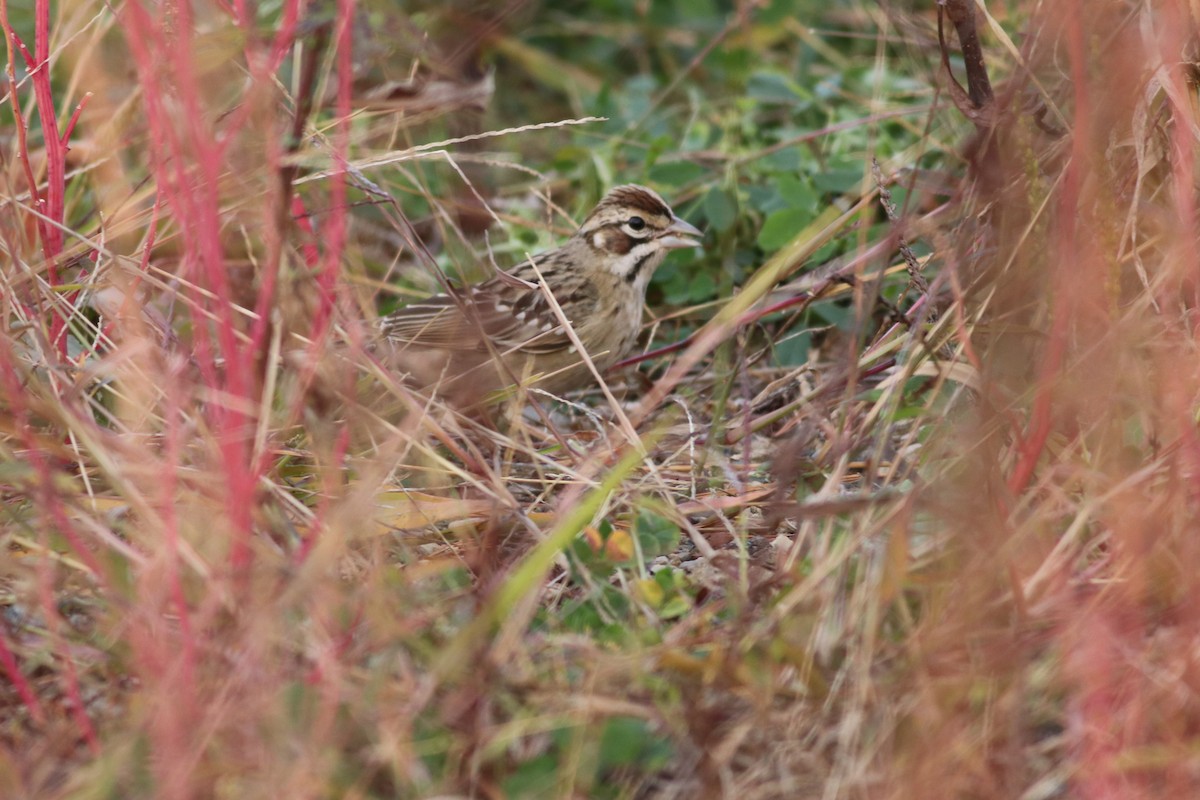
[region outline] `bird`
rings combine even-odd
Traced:
[[[701,246],[703,232],[677,216],[659,194],[644,186],[629,184],[611,189],[562,246],[530,257],[482,282],[422,299],[380,318],[380,328],[392,363],[408,384],[466,409],[502,400],[506,390],[518,384],[556,394],[583,387],[596,381],[578,349],[580,344],[600,373],[628,355],[636,347],[649,279],[671,250]],[[574,337],[564,328],[563,319],[571,325]]]

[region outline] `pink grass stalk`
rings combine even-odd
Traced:
[[[330,178],[329,212],[320,237],[324,247],[317,274],[318,304],[310,329],[310,340],[312,344],[307,362],[312,366],[304,382],[310,381],[329,332],[336,300],[338,280],[341,275],[347,229],[347,183],[344,169],[348,161],[353,70],[353,23],[356,0],[339,0],[336,30],[333,40],[336,48],[337,90],[336,108],[337,120],[333,138],[333,158],[343,169],[336,170]],[[296,556],[298,563],[306,560],[321,533],[328,510],[328,503],[323,500],[309,535],[305,539]],[[340,468],[349,447],[349,430],[343,425],[337,436],[333,454],[335,470]],[[302,203],[297,196],[290,205],[305,232],[314,232],[312,218],[306,214]],[[314,245],[301,250],[307,262],[319,256]]]
[[[254,369],[268,343],[276,297],[283,242],[268,209],[261,220],[266,249],[249,324],[239,314],[224,252],[221,183],[229,170],[229,157],[248,125],[262,119],[251,112],[262,97],[249,97],[211,124],[194,64],[194,32],[189,8],[184,2],[153,11],[137,1],[124,6],[120,17],[137,68],[154,147],[150,158],[158,190],[156,214],[160,204],[168,218],[184,221],[179,230],[183,275],[211,293],[182,298],[193,311],[193,360],[208,401],[203,410],[218,449],[218,467],[223,479],[222,503],[228,524],[212,528],[214,535],[228,536],[228,576],[248,579],[255,562],[251,542],[259,482],[269,463],[270,446],[254,453],[260,386]],[[182,576],[180,519],[175,509],[181,490],[180,474],[185,468],[183,397],[175,385],[168,386],[163,410],[166,474],[159,489],[165,589],[173,612],[179,616],[178,651],[153,634],[152,623],[136,639],[144,674],[161,676],[160,693],[184,698],[156,711],[151,725],[162,736],[156,759],[165,794],[188,797],[203,750],[191,738],[196,725],[220,726],[219,711],[202,706],[204,655],[216,643],[206,641],[206,622],[219,612],[218,589],[208,592],[208,611],[192,612]],[[254,39],[251,9],[242,1],[229,11],[248,36],[244,55],[251,74],[249,94],[268,84],[292,45],[301,2],[285,2],[281,27],[268,43]],[[345,178],[337,178],[329,224],[316,239],[324,244],[321,263],[315,249],[301,250],[310,266],[319,266],[325,301],[312,327],[318,336],[328,330],[345,238]],[[341,5],[339,81],[345,99],[338,105],[345,118],[334,141],[343,157],[348,145],[351,5]],[[253,656],[229,682],[235,686],[263,668]],[[268,167],[280,168],[278,145],[268,142]],[[288,208],[297,208],[298,198],[279,198]],[[149,236],[144,256],[148,258],[153,235]],[[237,580],[238,585],[248,589],[253,583]],[[171,18],[170,29],[160,20]]]
[[[41,215],[34,220],[47,268],[48,282],[52,289],[60,285],[59,261],[64,245],[63,225],[65,221],[66,161],[70,137],[88,99],[86,95],[76,107],[65,129],[60,133],[51,77],[50,48],[50,0],[36,0],[34,11],[35,31],[34,50],[32,54],[10,25],[6,2],[0,2],[0,25],[3,29],[9,50],[8,71],[10,86],[17,87],[13,52],[20,52],[28,71],[43,136],[46,179],[44,195],[36,179],[28,146],[27,124],[16,96],[10,98],[18,134],[18,151],[29,187],[33,208]],[[67,356],[66,326],[68,318],[51,307],[49,325],[49,340],[61,359]]]
[[[200,303],[212,315],[214,332],[202,321],[194,327],[195,357],[212,396],[229,398],[213,402],[209,413],[220,451],[227,496],[225,507],[231,524],[230,565],[237,573],[249,566],[253,503],[258,476],[251,470],[250,447],[254,421],[246,409],[253,407],[253,355],[239,343],[239,333],[222,245],[219,185],[225,170],[224,155],[236,130],[231,127],[219,133],[204,122],[206,116],[194,67],[193,22],[189,3],[169,3],[173,23],[169,30],[162,16],[150,13],[137,1],[123,7],[127,38],[136,61],[154,140],[159,144],[153,161],[158,185],[178,219],[189,221],[181,228],[185,255],[183,268],[214,296]]]
[[[241,338],[222,248],[219,186],[229,148],[249,120],[253,103],[239,104],[217,130],[201,123],[204,117],[197,77],[194,72],[190,11],[184,3],[176,9],[176,24],[170,33],[140,3],[127,5],[125,19],[159,149],[155,162],[158,183],[178,218],[190,220],[182,232],[185,242],[185,269],[195,274],[200,284],[211,291],[215,299],[200,302],[216,321],[195,326],[195,354],[200,371],[213,396],[226,396],[230,401],[215,403],[211,410],[226,479],[227,509],[234,533],[229,558],[235,573],[245,570],[250,560],[249,540],[256,487],[267,460],[252,453],[253,414],[246,410],[255,407],[256,380],[252,368],[265,345],[279,266],[278,244],[271,244],[254,309],[255,315],[247,341]],[[345,181],[341,176],[332,179],[333,210],[321,239],[326,243],[324,264],[319,274],[322,301],[312,325],[314,338],[320,339],[328,326],[345,237]],[[265,82],[291,47],[301,5],[293,0],[285,5],[282,24],[262,57],[248,50],[247,59],[257,80]],[[338,13],[345,15],[339,40],[339,111],[343,116],[335,146],[344,153],[348,134],[351,41],[349,19],[354,5],[345,2]],[[247,6],[238,3],[233,13],[243,27],[248,26]],[[171,96],[182,110],[168,112],[165,97]],[[171,79],[168,85],[161,75],[164,64]],[[175,114],[193,123],[181,127]]]
[[[52,91],[49,55],[50,51],[50,0],[35,0],[35,64],[30,65],[32,82],[37,102],[40,121],[45,139],[47,182],[44,213],[54,222],[62,224],[64,211],[66,145],[60,138]],[[56,260],[62,249],[63,234],[60,228],[52,225],[45,225],[42,236],[48,259],[52,285],[58,281]]]
[[[270,85],[272,78],[295,43],[295,33],[301,6],[300,0],[288,0],[283,4],[281,21],[268,48],[262,48],[254,38],[249,38],[243,53],[252,77],[252,84],[257,86]],[[249,353],[259,353],[266,344],[266,338],[270,325],[270,307],[275,298],[275,291],[282,259],[282,242],[274,225],[268,220],[263,229],[268,243],[268,252],[255,308],[255,315],[249,338]],[[253,29],[245,2],[239,0],[234,11],[243,31],[252,37]],[[280,158],[281,150],[277,141],[271,140],[268,146],[269,163],[274,173],[283,168]],[[234,114],[248,114],[253,104],[243,103]],[[235,118],[229,126],[234,130],[240,128],[244,121]],[[288,205],[289,198],[280,198],[279,202]]]
[[[33,207],[40,211],[42,207],[41,195],[38,182],[34,173],[28,147],[28,126],[20,102],[15,93],[15,89],[18,85],[16,77],[15,52],[20,52],[29,70],[35,62],[24,43],[11,27],[8,16],[6,0],[0,0],[0,22],[6,38],[7,50],[6,70],[9,86],[14,88],[9,100],[13,113],[17,137],[17,152],[30,193]],[[37,231],[41,234],[46,223],[41,217],[34,217],[34,224]],[[46,237],[40,237],[44,255],[47,241]]]
[[[334,288],[340,275],[346,237],[347,185],[345,172],[340,170],[330,180],[330,211],[322,239],[326,242],[325,259],[319,278],[321,301],[313,327],[315,339],[323,337],[333,306]],[[338,0],[338,14],[337,31],[334,39],[337,56],[337,71],[338,87],[336,104],[337,120],[334,139],[334,157],[344,165],[348,160],[353,70],[353,52],[352,25],[356,5],[355,0]]]

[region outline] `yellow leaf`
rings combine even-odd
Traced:
[[[584,537],[593,552],[600,553],[608,560],[618,562],[632,559],[634,552],[634,547],[632,538],[628,530],[620,528],[613,529],[606,540],[597,528],[593,526],[587,526],[584,530]]]
[[[635,585],[637,591],[642,600],[648,605],[654,608],[660,607],[665,598],[665,591],[657,581],[652,578],[645,578],[637,581]]]

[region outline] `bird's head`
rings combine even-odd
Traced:
[[[699,247],[703,234],[697,228],[676,216],[662,198],[653,190],[637,185],[624,185],[612,189],[600,202],[583,223],[576,235],[597,251],[598,261],[604,268],[633,283],[640,281],[644,283],[671,249]]]

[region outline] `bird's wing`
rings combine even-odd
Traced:
[[[502,353],[546,354],[569,348],[573,343],[559,323],[540,287],[512,279],[495,278],[458,292],[456,296],[445,294],[437,295],[405,307],[384,318],[381,324],[383,335],[397,344],[453,350],[483,350],[485,337]],[[587,309],[589,298],[594,302],[594,290],[589,284],[581,296],[572,299]]]

